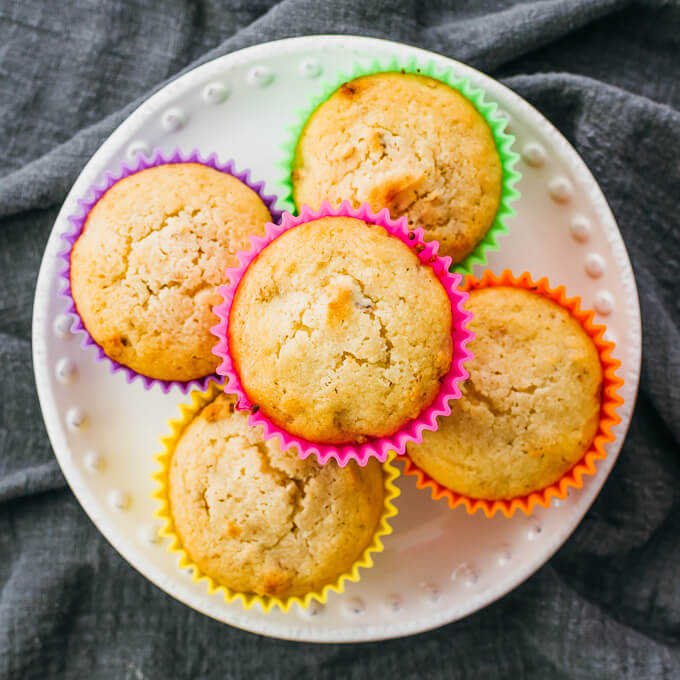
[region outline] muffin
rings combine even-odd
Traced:
[[[428,76],[406,73],[385,72],[362,76],[344,84],[314,111],[306,123],[297,141],[291,177],[294,200],[298,207],[306,204],[317,209],[324,198],[336,203],[348,198],[356,206],[366,201],[376,210],[387,207],[393,217],[406,216],[411,227],[424,227],[426,240],[437,240],[440,244],[439,254],[452,257],[454,264],[463,260],[484,237],[494,221],[501,201],[503,174],[501,160],[490,126],[472,103],[455,88]]]
[[[469,346],[475,357],[466,365],[471,377],[462,385],[462,398],[451,403],[451,416],[441,418],[437,432],[424,432],[422,444],[406,446],[411,461],[439,483],[458,493],[472,498],[492,500],[510,499],[544,489],[561,478],[583,457],[598,431],[603,375],[598,351],[592,339],[569,311],[546,297],[521,288],[494,286],[472,291],[465,307],[475,315],[470,325],[476,336]]]
[[[317,592],[350,570],[374,539],[384,508],[384,484],[382,466],[373,459],[363,468],[352,462],[343,468],[332,462],[322,467],[312,459],[301,460],[294,453],[282,452],[275,440],[263,441],[258,429],[249,427],[247,413],[234,410],[234,398],[221,393],[197,413],[180,436],[172,454],[168,478],[169,510],[182,546],[203,574],[236,592],[284,598]]]
[[[210,308],[220,300],[215,288],[224,281],[224,270],[236,263],[235,251],[249,247],[249,235],[264,233],[264,226],[271,216],[267,207],[257,193],[233,176],[199,163],[188,162],[161,165],[143,170],[118,181],[94,205],[71,252],[71,291],[78,312],[87,331],[109,357],[142,375],[161,380],[187,381],[214,373],[219,361],[211,352],[215,341],[209,330],[216,320]]]
[[[284,232],[261,251],[244,273],[235,293],[229,318],[228,337],[232,362],[247,398],[275,425],[295,436],[320,444],[353,444],[393,434],[432,403],[452,362],[452,306],[443,286],[430,267],[423,264],[410,248],[380,226],[357,218],[332,216],[308,221]]]

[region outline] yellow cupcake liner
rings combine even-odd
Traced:
[[[168,420],[170,433],[160,438],[163,450],[154,457],[160,468],[150,476],[158,484],[151,496],[161,504],[153,514],[164,522],[158,534],[170,539],[167,551],[179,555],[178,568],[193,571],[193,582],[205,581],[209,595],[221,592],[227,604],[238,600],[247,611],[258,604],[265,613],[277,607],[286,613],[295,602],[305,610],[314,601],[324,604],[331,592],[343,593],[346,582],[357,582],[360,577],[359,569],[373,567],[373,555],[383,551],[383,538],[393,532],[389,522],[398,512],[393,502],[400,494],[400,490],[395,486],[394,481],[399,475],[398,468],[393,465],[395,455],[391,454],[383,465],[384,491],[384,508],[372,541],[352,567],[333,582],[325,585],[321,591],[283,599],[277,597],[238,592],[218,583],[200,570],[183,547],[172,518],[168,493],[168,477],[173,453],[178,441],[188,425],[201,410],[223,392],[223,386],[211,383],[205,391],[194,390],[191,394],[191,404],[180,404],[180,418]]]

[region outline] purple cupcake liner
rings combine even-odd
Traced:
[[[233,159],[221,164],[215,152],[204,159],[198,149],[184,154],[177,148],[168,156],[157,150],[149,157],[138,155],[136,164],[129,165],[123,161],[118,174],[105,173],[103,183],[91,185],[83,199],[78,199],[80,213],[67,217],[72,228],[60,236],[67,246],[58,256],[64,265],[58,276],[64,286],[58,294],[68,302],[63,313],[72,318],[70,332],[83,336],[81,348],[95,347],[97,361],[109,362],[111,374],[124,371],[127,383],[131,383],[136,379],[140,379],[147,390],[156,382],[165,394],[176,384],[184,394],[194,388],[205,390],[210,382],[222,383],[223,378],[215,374],[186,381],[162,380],[143,375],[109,357],[90,334],[84,325],[72,296],[70,276],[71,268],[70,256],[73,246],[81,234],[90,211],[107,191],[119,181],[138,172],[161,165],[181,163],[198,163],[230,175],[241,181],[258,194],[269,210],[273,222],[278,223],[282,213],[274,207],[277,200],[276,196],[263,194],[264,181],[256,182],[251,179],[249,169],[237,172]]]

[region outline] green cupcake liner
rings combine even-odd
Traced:
[[[336,79],[324,83],[319,93],[312,97],[305,108],[297,112],[298,121],[287,129],[289,136],[282,146],[284,157],[280,164],[285,174],[280,183],[282,189],[281,196],[287,210],[297,215],[297,208],[294,201],[291,175],[298,139],[309,117],[344,83],[362,76],[383,72],[401,72],[428,76],[441,81],[457,90],[473,104],[489,125],[500,156],[503,175],[501,199],[495,219],[485,236],[464,260],[452,267],[452,271],[463,274],[471,273],[474,264],[487,265],[487,253],[499,249],[497,238],[508,231],[506,220],[516,213],[510,204],[521,196],[515,185],[522,178],[515,166],[520,156],[511,149],[516,138],[506,131],[507,119],[499,115],[497,103],[487,100],[485,91],[472,85],[468,78],[455,75],[451,67],[440,71],[432,61],[422,64],[414,57],[404,63],[394,56],[385,63],[375,57],[367,67],[356,62],[349,73],[339,73]]]

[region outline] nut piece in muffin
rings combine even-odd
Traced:
[[[92,208],[71,254],[71,288],[76,307],[86,329],[109,357],[141,374],[155,379],[185,381],[214,373],[219,362],[212,352],[215,341],[209,330],[216,320],[211,308],[221,300],[215,288],[224,281],[225,268],[237,264],[234,252],[250,247],[250,235],[264,233],[264,226],[271,218],[269,210],[255,191],[231,175],[197,163],[175,163],[150,168],[124,178],[111,187]]]
[[[276,425],[297,436],[319,443],[339,444],[364,442],[369,437],[390,436],[432,403],[440,389],[440,380],[449,370],[452,358],[452,317],[449,297],[430,267],[422,264],[412,250],[382,227],[349,217],[326,217],[295,226],[270,243],[249,266],[237,288],[229,320],[229,344],[234,366],[249,399]]]
[[[544,296],[519,288],[500,286],[473,290],[465,307],[475,315],[469,326],[477,335],[468,346],[475,357],[465,365],[471,377],[462,385],[462,397],[451,403],[452,415],[440,419],[437,432],[424,432],[422,445],[407,445],[408,454],[415,464],[442,485],[469,497],[491,500],[509,499],[541,490],[557,481],[581,459],[591,444],[598,430],[603,374],[597,348],[580,323],[564,308]]]
[[[181,435],[172,456],[169,475],[170,511],[183,547],[200,570],[218,583],[238,592],[283,598],[317,592],[349,570],[372,542],[384,508],[384,484],[382,466],[372,458],[364,468],[352,461],[344,468],[331,461],[321,467],[312,457],[302,461],[294,452],[282,452],[275,440],[263,441],[258,428],[249,427],[247,413],[234,410],[234,397],[221,394],[198,414]]]
[[[500,204],[502,189],[502,164],[490,127],[472,103],[454,88],[430,77],[405,73],[386,72],[360,77],[344,84],[314,111],[306,123],[297,143],[291,177],[295,204],[318,208],[325,198],[336,204],[347,198],[356,206],[366,201],[376,210],[387,207],[393,217],[406,216],[411,227],[424,227],[426,239],[440,241],[439,254],[451,256],[454,264],[463,260],[484,237],[494,221]]]

